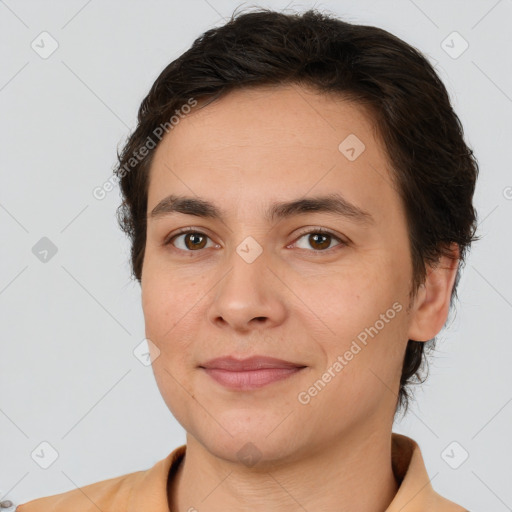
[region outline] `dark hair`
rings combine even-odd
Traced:
[[[119,179],[123,200],[117,211],[118,223],[131,240],[131,262],[133,274],[140,284],[146,241],[146,215],[150,165],[154,150],[140,157],[140,149],[146,144],[165,128],[173,127],[170,121],[181,106],[202,98],[214,100],[234,89],[267,85],[294,84],[312,87],[320,93],[334,93],[369,110],[384,145],[392,170],[392,178],[405,206],[413,267],[411,301],[426,276],[426,264],[434,266],[442,255],[454,258],[448,246],[453,242],[458,243],[460,262],[450,302],[451,309],[467,248],[476,240],[476,212],[471,203],[479,170],[472,151],[465,143],[461,123],[451,106],[447,90],[426,58],[417,50],[389,32],[376,27],[352,24],[312,9],[300,14],[288,14],[260,8],[252,12],[234,14],[225,25],[207,31],[193,42],[193,46],[163,70],[140,105],[137,125],[118,157],[115,173]],[[410,383],[424,382],[420,378],[426,343],[433,349],[436,337],[426,342],[409,340],[404,356],[397,410],[408,407]]]

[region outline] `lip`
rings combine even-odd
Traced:
[[[290,377],[307,366],[301,364],[265,356],[255,356],[244,359],[238,359],[231,356],[213,359],[199,366],[208,375],[220,384],[230,389],[243,390],[257,389],[275,382],[283,380]]]
[[[232,371],[248,371],[264,369],[285,368],[297,368],[306,366],[301,364],[265,356],[258,356],[258,355],[243,359],[239,359],[232,356],[219,357],[208,361],[200,366],[204,368],[225,370]]]

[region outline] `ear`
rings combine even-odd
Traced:
[[[408,332],[408,339],[418,341],[427,341],[435,337],[443,328],[448,316],[451,295],[459,264],[459,248],[457,243],[451,243],[450,248],[453,258],[442,256],[437,265],[428,267],[425,283],[420,286],[417,293],[410,313],[411,317]]]

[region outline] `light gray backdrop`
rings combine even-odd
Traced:
[[[117,187],[100,202],[91,192],[110,178],[116,149],[134,126],[139,103],[164,66],[183,52],[204,30],[223,23],[239,2],[225,0],[155,1],[30,1],[0,0],[1,65],[0,70],[1,176],[0,199],[1,254],[0,277],[1,344],[0,375],[0,498],[19,503],[152,466],[185,440],[184,431],[168,411],[156,387],[150,366],[144,366],[133,352],[144,337],[139,285],[129,281],[129,244],[116,224],[115,211],[120,199]],[[458,313],[439,337],[438,350],[430,375],[406,419],[395,425],[395,430],[418,440],[435,490],[474,511],[512,511],[512,448],[509,440],[512,422],[511,332],[512,302],[511,248],[512,186],[510,159],[512,103],[511,36],[512,1],[340,0],[311,3],[261,2],[256,5],[303,10],[312,6],[334,12],[349,21],[380,26],[423,51],[439,71],[465,128],[466,138],[479,160],[481,172],[475,199],[479,214],[481,240],[472,249],[460,284]]]

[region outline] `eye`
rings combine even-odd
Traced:
[[[308,250],[312,248],[316,250],[309,252],[326,252],[338,246],[344,246],[348,244],[329,231],[322,228],[311,228],[307,231],[303,231],[296,242],[287,247],[299,244],[299,248]],[[179,250],[187,252],[196,252],[202,249],[208,248],[213,246],[218,248],[221,246],[211,241],[208,235],[191,227],[181,229],[178,233],[169,237],[164,243],[164,245],[171,245]],[[305,245],[310,246],[300,247],[299,242],[301,239],[305,239]],[[333,246],[331,245],[333,241],[339,242]],[[209,239],[212,244],[207,244]]]
[[[334,247],[341,246],[346,245],[345,242],[331,232],[321,228],[316,228],[302,233],[301,234],[298,240],[299,242],[302,238],[306,239],[305,245],[311,247],[316,250],[311,252],[326,252],[333,248],[331,245],[332,241],[338,241],[339,243],[334,245]],[[308,247],[299,247],[299,248],[308,250]],[[299,243],[298,242],[294,242],[293,246]]]
[[[207,240],[210,238],[205,234],[199,231],[194,230],[194,228],[184,228],[178,233],[172,236],[164,242],[164,245],[172,245],[178,249],[185,251],[192,252],[212,246],[207,246]],[[174,243],[177,240],[181,241],[179,245]],[[216,244],[212,244],[215,246],[221,247]]]

